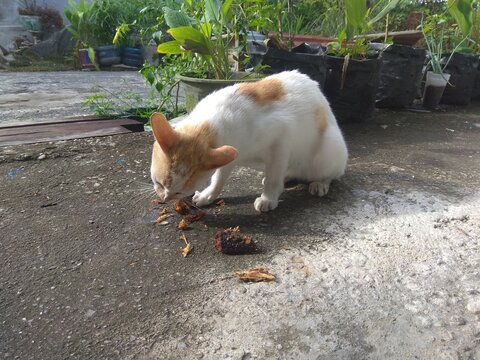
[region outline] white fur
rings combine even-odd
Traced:
[[[310,181],[309,192],[315,195],[322,196],[328,192],[330,181],[344,175],[348,156],[346,145],[336,120],[326,99],[319,89],[318,84],[305,75],[293,70],[277,74],[270,77],[280,80],[287,95],[284,99],[265,105],[258,104],[252,99],[244,95],[235,94],[238,84],[226,88],[209,95],[200,102],[192,112],[182,123],[192,123],[208,120],[218,133],[217,146],[228,145],[235,147],[238,151],[237,160],[215,171],[209,186],[201,192],[196,192],[192,200],[199,206],[209,204],[219,195],[231,171],[237,165],[255,167],[262,166],[265,173],[263,193],[255,200],[254,206],[257,211],[268,211],[277,207],[278,199],[284,188],[284,180],[295,179]],[[323,107],[328,117],[328,126],[325,132],[321,133],[316,117],[316,110],[319,106]]]

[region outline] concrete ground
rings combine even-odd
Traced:
[[[226,205],[207,207],[207,216],[184,233],[195,249],[186,259],[181,256],[177,216],[169,218],[166,226],[153,223],[165,205],[150,203],[149,164],[152,136],[148,133],[0,148],[0,355],[0,359],[406,359],[480,359],[480,102],[469,106],[431,114],[378,110],[368,123],[343,125],[351,156],[346,174],[324,198],[312,198],[301,184],[286,190],[276,211],[262,215],[255,212],[252,204],[261,187],[261,174],[248,169],[237,169],[222,195]],[[238,225],[258,243],[259,254],[232,257],[216,252],[213,243],[216,229]],[[241,283],[232,272],[262,266],[278,277],[274,283]]]

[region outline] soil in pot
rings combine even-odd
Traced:
[[[419,91],[426,54],[425,49],[393,44],[385,48],[385,44],[374,44],[375,48],[381,47],[384,48],[382,54],[383,63],[380,73],[380,77],[378,89],[376,95],[376,107],[383,108],[406,108],[411,106]]]
[[[331,105],[333,111],[336,117],[339,122],[357,122],[366,120],[372,114],[375,109],[375,102],[378,86],[382,61],[380,57],[370,59],[358,60],[350,59],[344,75],[344,58],[335,56],[325,55],[327,71],[324,93]]]
[[[468,54],[454,53],[444,72],[449,73],[451,76],[448,84],[442,96],[441,103],[445,104],[460,105],[468,105],[471,100],[476,77],[478,71],[479,61],[478,56]],[[441,61],[445,63],[447,61],[448,57],[446,55]]]
[[[260,65],[268,65],[268,67],[262,70],[262,73],[269,75],[289,70],[297,70],[302,73],[307,75],[312,79],[318,82],[321,88],[323,89],[326,78],[326,70],[325,59],[323,55],[323,51],[320,46],[314,46],[304,43],[295,47],[290,51],[274,48],[273,47],[265,48],[265,52],[261,57]]]
[[[450,78],[450,74],[446,73],[442,74],[434,73],[428,70],[426,80],[423,97],[423,107],[430,109],[438,109],[442,96],[444,93],[447,83]]]

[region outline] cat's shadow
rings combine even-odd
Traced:
[[[286,235],[292,232],[305,235],[319,232],[304,224],[314,221],[316,225],[321,225],[323,217],[318,217],[318,212],[326,214],[334,214],[340,206],[339,199],[344,197],[349,191],[339,182],[333,182],[329,193],[325,196],[320,198],[309,194],[306,186],[300,184],[291,188],[287,188],[280,198],[278,208],[262,214],[254,210],[253,204],[258,194],[231,196],[223,196],[226,206],[211,205],[205,209],[210,214],[202,220],[210,228],[224,228],[240,226],[240,228],[252,232],[266,234]],[[313,219],[308,214],[316,214]]]

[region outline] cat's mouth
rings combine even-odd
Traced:
[[[189,197],[193,196],[193,191],[192,193],[186,192],[175,192],[175,193],[167,191],[162,194],[158,194],[161,199],[166,202],[167,201],[168,201],[185,198],[185,197]]]

